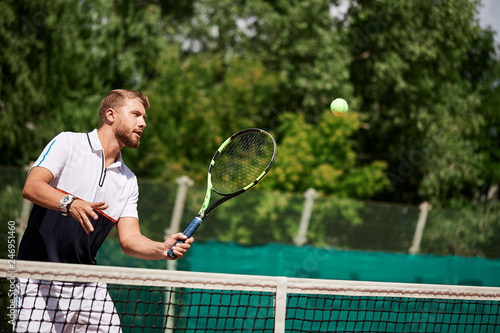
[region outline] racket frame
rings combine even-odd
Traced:
[[[216,208],[226,201],[239,195],[249,190],[259,183],[269,171],[274,163],[276,157],[277,151],[276,143],[274,139],[267,131],[256,128],[247,128],[249,129],[242,130],[232,135],[222,143],[212,158],[209,167],[207,179],[207,188],[204,200],[200,210],[183,233],[188,238],[192,236],[205,217]],[[229,143],[238,137],[250,132],[260,132],[270,136],[274,146],[273,156],[265,169],[255,180],[238,191],[228,194],[224,194],[219,192],[214,189],[212,184],[211,175],[214,166],[219,155]],[[222,197],[209,206],[211,198],[212,191],[222,196]],[[176,258],[171,249],[168,251],[169,257]],[[172,246],[174,246],[178,243],[184,241],[178,241]]]

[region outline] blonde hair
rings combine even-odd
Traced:
[[[138,91],[132,90],[116,89],[109,92],[102,101],[99,108],[99,115],[100,127],[104,124],[106,117],[106,111],[110,108],[117,109],[125,105],[127,99],[138,99],[143,105],[146,110],[150,105],[147,96],[142,93]]]

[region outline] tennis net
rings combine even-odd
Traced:
[[[71,324],[88,331],[159,332],[393,332],[500,332],[500,288],[328,280],[207,273],[116,267],[0,260],[0,304],[7,310],[0,320],[0,329],[6,331],[27,326],[29,331],[40,331],[46,327],[61,332]],[[89,317],[95,319],[97,324],[89,324]]]

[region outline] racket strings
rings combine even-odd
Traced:
[[[269,134],[261,132],[248,132],[237,137],[230,141],[227,146],[222,149],[216,159],[211,174],[212,185],[215,191],[221,194],[231,194],[243,189],[258,179],[271,163],[275,153],[275,142]]]

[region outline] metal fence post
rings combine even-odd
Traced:
[[[19,249],[19,246],[24,233],[27,227],[28,222],[31,210],[33,205],[31,201],[28,200],[23,198],[23,202],[21,211],[19,216],[18,217],[18,221],[16,231],[18,236],[17,249]],[[34,163],[32,162],[25,167],[25,171],[27,172],[30,170]]]
[[[165,230],[165,239],[167,239],[171,234],[179,232],[179,229],[186,198],[188,187],[193,186],[194,182],[187,176],[184,175],[175,179],[178,186],[174,207],[169,228]],[[168,261],[169,265],[168,269],[175,269],[175,265],[176,261]]]
[[[167,239],[171,234],[179,232],[179,229],[186,198],[188,187],[193,186],[194,182],[186,175],[176,178],[176,182],[178,185],[176,198],[169,228],[165,230],[165,239]],[[165,328],[165,332],[174,332],[168,327],[173,327],[173,316],[175,311],[174,307],[175,299],[175,294],[171,294],[169,291],[165,291],[165,313],[166,317]],[[167,260],[167,270],[176,270],[177,264],[177,260]]]
[[[420,212],[419,217],[415,231],[413,240],[412,245],[409,250],[409,254],[416,254],[420,252],[420,246],[428,214],[428,212],[433,208],[429,202],[425,201],[419,205]]]
[[[299,246],[304,245],[307,241],[307,233],[313,205],[314,201],[318,196],[317,191],[310,187],[304,194],[305,200],[304,208],[303,210],[299,228],[297,235],[294,239],[294,243]]]

